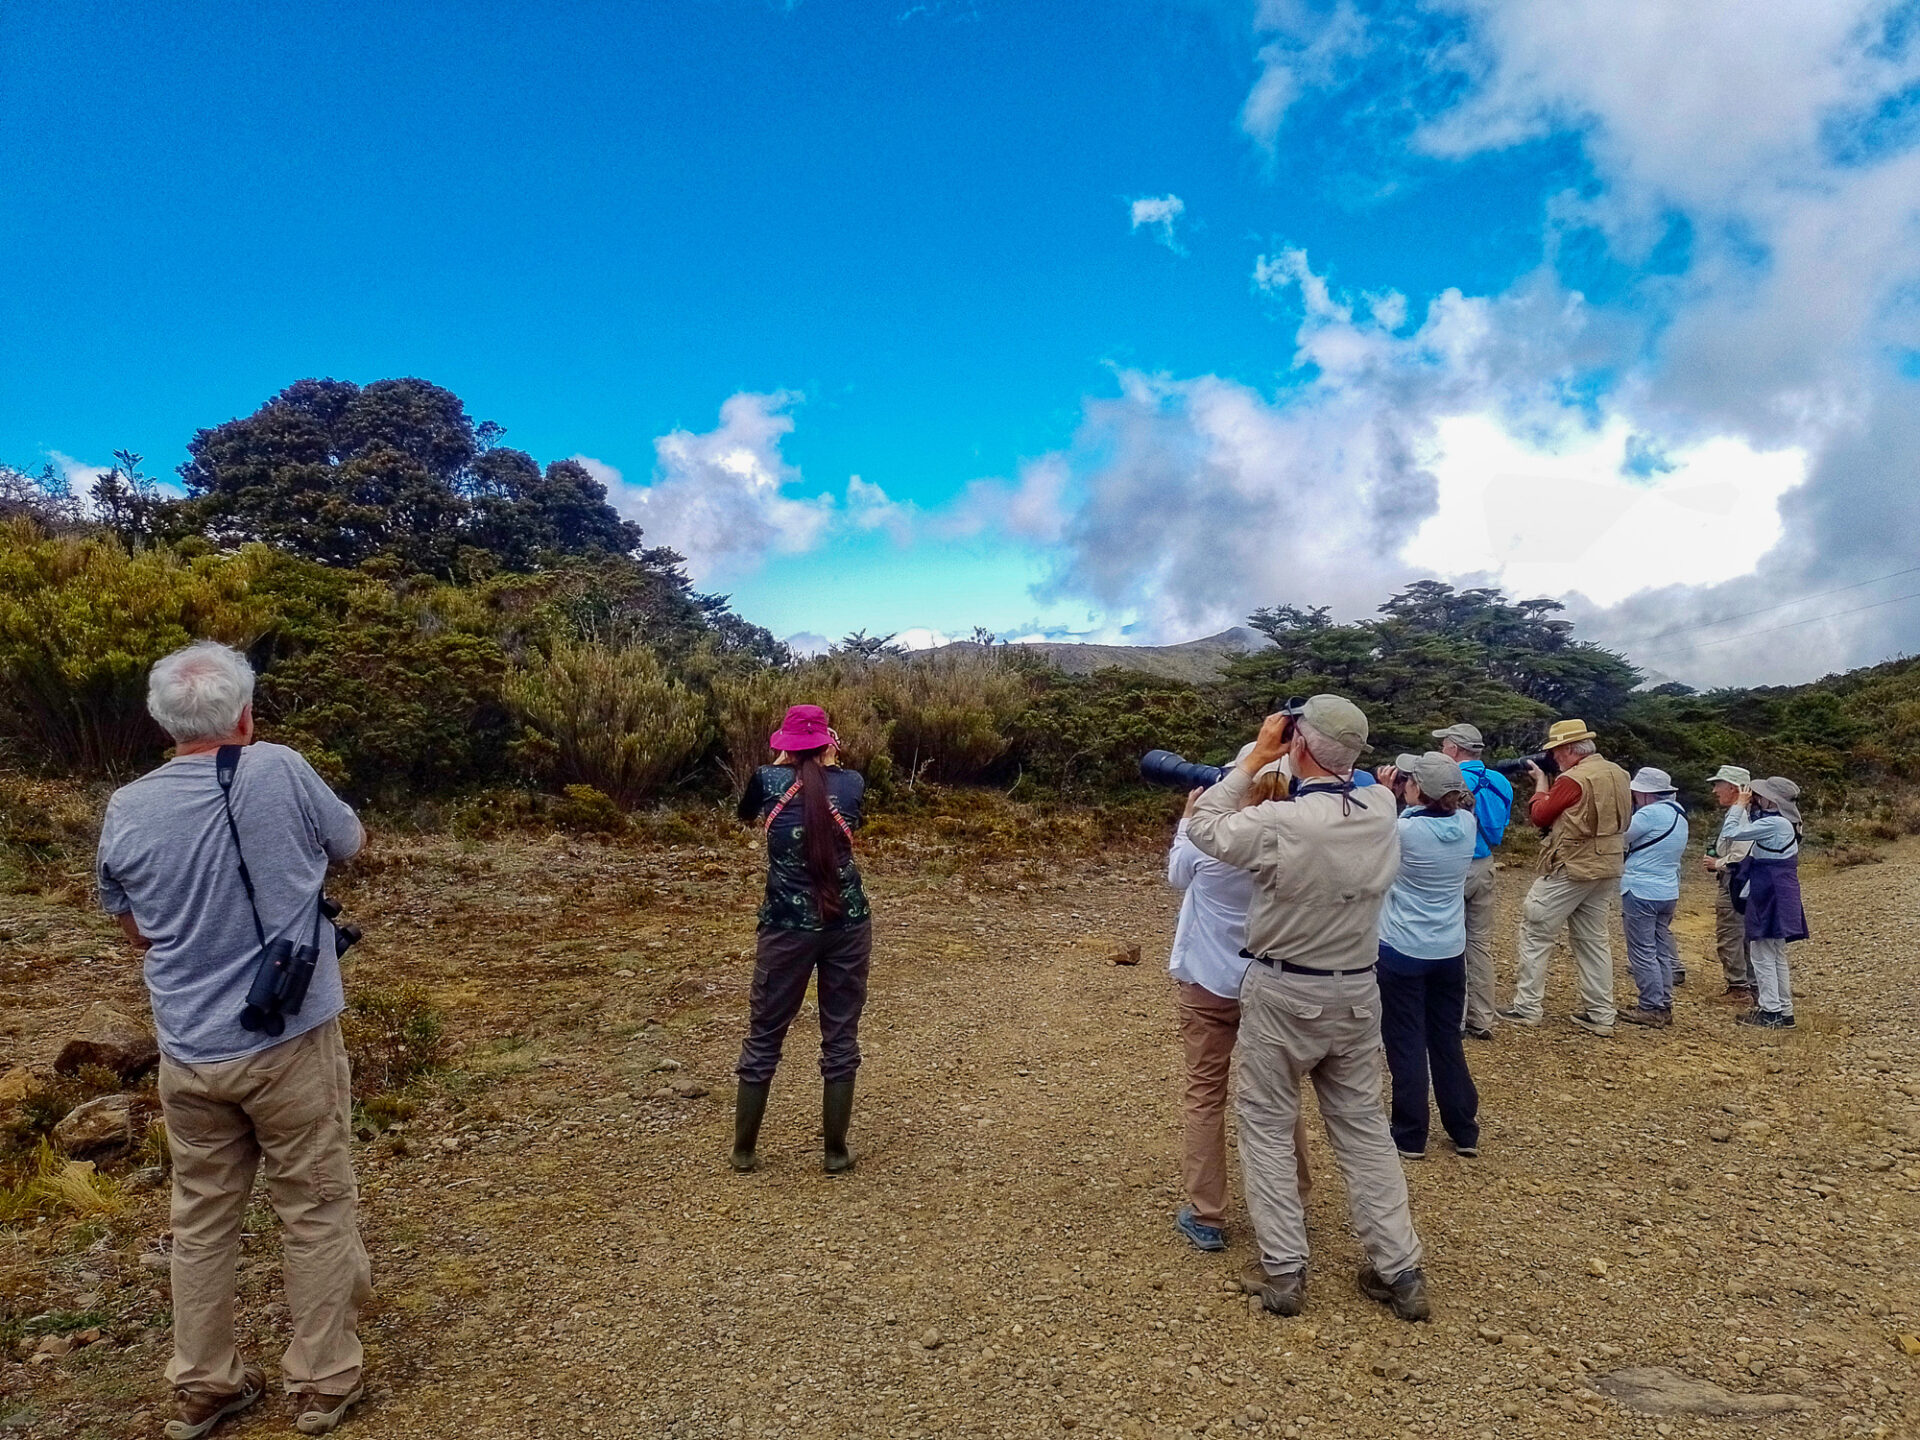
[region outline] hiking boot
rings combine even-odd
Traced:
[[[244,1370],[242,1387],[239,1391],[214,1394],[180,1389],[174,1392],[175,1418],[169,1421],[164,1430],[167,1440],[196,1440],[212,1431],[222,1420],[241,1413],[259,1401],[265,1390],[264,1372],[255,1366]]]
[[[1427,1321],[1432,1316],[1422,1271],[1416,1268],[1402,1272],[1390,1281],[1383,1279],[1372,1266],[1360,1270],[1358,1278],[1359,1288],[1369,1298],[1390,1307],[1398,1318],[1410,1322]]]
[[[1506,1007],[1496,1012],[1498,1018],[1508,1023],[1529,1026],[1539,1026],[1543,1020],[1540,1014],[1529,1014],[1512,1007]]]
[[[1579,1012],[1570,1016],[1571,1023],[1593,1035],[1603,1038],[1611,1038],[1614,1032],[1612,1023],[1599,1022],[1586,1012]]]
[[[1682,966],[1676,966],[1673,973],[1672,984],[1676,986],[1685,985],[1687,977],[1687,970]]]
[[[1783,1012],[1765,1010],[1756,1008],[1735,1017],[1735,1023],[1763,1028],[1794,1028],[1795,1022],[1792,1016]]]
[[[1739,1025],[1756,1026],[1764,1026],[1767,1022],[1766,1017],[1771,1013],[1755,1007],[1742,1012],[1734,1017],[1734,1023]]]
[[[1619,1013],[1618,1019],[1629,1024],[1652,1028],[1670,1028],[1673,1022],[1671,1008],[1638,1006]]]
[[[320,1435],[331,1433],[346,1417],[348,1410],[365,1397],[365,1388],[363,1384],[346,1393],[336,1395],[310,1391],[297,1394],[295,1429],[303,1435]]]
[[[1463,1144],[1457,1141],[1453,1142],[1453,1147],[1457,1155],[1463,1158],[1476,1158],[1479,1154],[1479,1147],[1477,1141]]]
[[[1465,1026],[1462,1031],[1463,1037],[1479,1041],[1490,1041],[1494,1038],[1492,1028],[1469,1026]]]
[[[730,1158],[731,1169],[740,1173],[749,1173],[758,1169],[757,1140],[770,1094],[770,1083],[756,1084],[742,1081],[737,1084],[734,1145]]]
[[[1727,1004],[1742,1004],[1752,1007],[1756,995],[1751,987],[1730,986],[1719,995],[1715,997],[1716,1003]]]
[[[1271,1313],[1287,1317],[1298,1316],[1304,1307],[1304,1269],[1275,1274],[1266,1272],[1258,1260],[1247,1265],[1238,1282],[1243,1293],[1260,1297],[1264,1309]]]
[[[822,1104],[823,1168],[827,1174],[841,1174],[854,1169],[855,1159],[847,1140],[853,1105],[855,1083],[853,1079],[824,1083]]]
[[[1223,1251],[1228,1248],[1223,1227],[1206,1224],[1197,1220],[1194,1208],[1189,1205],[1178,1210],[1175,1217],[1176,1227],[1195,1249],[1210,1253]]]

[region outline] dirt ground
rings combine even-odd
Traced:
[[[750,838],[636,847],[558,836],[542,842],[380,839],[345,888],[370,938],[352,957],[349,986],[420,980],[446,1010],[457,1050],[410,1120],[358,1147],[366,1226],[380,1295],[364,1326],[377,1394],[343,1433],[396,1437],[639,1436],[707,1437],[1350,1436],[1920,1436],[1920,1373],[1897,1339],[1919,1327],[1920,1107],[1913,927],[1920,914],[1920,843],[1890,849],[1884,863],[1806,875],[1815,940],[1792,952],[1802,1023],[1791,1034],[1736,1028],[1706,957],[1710,891],[1690,874],[1681,923],[1690,973],[1671,1031],[1591,1038],[1560,1019],[1470,1047],[1485,1127],[1479,1160],[1437,1151],[1408,1169],[1436,1312],[1432,1325],[1404,1326],[1359,1296],[1343,1189],[1317,1128],[1308,1310],[1296,1321],[1268,1317],[1228,1287],[1251,1252],[1244,1212],[1234,1211],[1228,1255],[1199,1256],[1175,1235],[1179,1057],[1164,961],[1177,906],[1154,852],[990,862],[938,845],[883,845],[869,866],[878,933],[856,1117],[857,1173],[830,1180],[818,1168],[817,1031],[802,1017],[775,1088],[759,1175],[728,1171],[732,1063],[743,1023],[759,870]],[[165,1411],[165,1192],[144,1191],[116,1223],[0,1229],[0,1289],[13,1316],[97,1315],[106,1337],[48,1364],[22,1339],[0,1352],[0,1434],[43,1437],[155,1435]],[[0,1065],[47,1062],[89,1001],[141,1002],[137,969],[81,895],[0,898]],[[1818,1407],[1757,1422],[1636,1416],[1592,1388],[1607,1371],[1657,1364],[1744,1392],[1801,1395]],[[256,1205],[243,1260],[241,1332],[271,1375],[286,1336],[273,1220]],[[221,1434],[290,1433],[290,1406],[276,1396]],[[1524,873],[1502,876],[1504,983]],[[1548,991],[1551,1016],[1571,1008],[1571,973],[1563,957]],[[1106,961],[1125,942],[1145,950],[1137,968]]]

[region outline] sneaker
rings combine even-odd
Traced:
[[[1680,966],[1675,966],[1672,983],[1677,986],[1686,984],[1687,972],[1685,968]]]
[[[1479,1147],[1477,1141],[1465,1144],[1454,1141],[1453,1146],[1455,1153],[1462,1158],[1476,1158],[1479,1154]]]
[[[1728,1004],[1743,1004],[1751,1007],[1755,999],[1753,988],[1740,986],[1730,986],[1715,998],[1717,1003]]]
[[[1246,1266],[1239,1280],[1239,1286],[1244,1293],[1258,1296],[1267,1312],[1289,1317],[1299,1315],[1304,1307],[1304,1269],[1271,1275],[1257,1260]]]
[[[1593,1035],[1603,1038],[1611,1038],[1614,1032],[1612,1024],[1596,1021],[1588,1013],[1582,1012],[1570,1016],[1571,1023]]]
[[[1193,1206],[1184,1206],[1175,1214],[1176,1227],[1195,1249],[1205,1252],[1220,1252],[1228,1248],[1223,1228],[1206,1224],[1197,1220]]]
[[[1496,1011],[1498,1018],[1509,1023],[1530,1026],[1539,1026],[1542,1021],[1542,1016],[1538,1014],[1529,1014],[1512,1007],[1508,1007]]]
[[[1791,1013],[1781,1012],[1773,1012],[1773,1018],[1769,1023],[1771,1028],[1795,1028],[1795,1019]]]
[[[1411,1151],[1400,1147],[1397,1154],[1405,1161],[1423,1161],[1427,1158],[1425,1150],[1417,1151]]]
[[[297,1398],[295,1429],[303,1435],[320,1435],[330,1433],[345,1419],[349,1409],[365,1397],[365,1388],[363,1384],[344,1394],[335,1395],[316,1392],[302,1392]]]
[[[167,1440],[199,1440],[225,1419],[243,1412],[259,1401],[265,1390],[264,1371],[253,1366],[244,1370],[242,1387],[239,1391],[216,1394],[179,1389],[174,1394],[175,1418],[169,1421],[164,1430]]]
[[[1358,1278],[1359,1288],[1369,1298],[1390,1307],[1398,1318],[1410,1322],[1427,1321],[1432,1317],[1422,1271],[1416,1268],[1402,1272],[1390,1281],[1382,1277],[1369,1265],[1360,1271]]]
[[[1468,1026],[1463,1028],[1462,1033],[1465,1038],[1481,1041],[1490,1041],[1494,1038],[1492,1028]]]
[[[1734,1017],[1734,1023],[1741,1025],[1756,1026],[1763,1026],[1767,1024],[1767,1016],[1771,1013],[1755,1007],[1744,1011]]]
[[[1792,1016],[1783,1012],[1763,1010],[1756,1008],[1735,1017],[1735,1023],[1765,1028],[1794,1028],[1795,1023]]]
[[[1618,1019],[1627,1023],[1650,1028],[1670,1028],[1673,1022],[1671,1008],[1637,1006],[1619,1013]]]

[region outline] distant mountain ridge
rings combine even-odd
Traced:
[[[1237,625],[1214,635],[1172,645],[1138,646],[1060,642],[1018,642],[1008,647],[1032,652],[1069,675],[1087,675],[1106,668],[1120,668],[1164,679],[1200,684],[1220,678],[1231,659],[1271,646],[1273,642],[1260,632]],[[962,641],[938,648],[940,652],[951,653],[982,648],[974,642]]]

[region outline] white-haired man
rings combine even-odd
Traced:
[[[1458,764],[1473,800],[1476,835],[1474,858],[1465,883],[1466,949],[1465,953],[1466,999],[1461,1032],[1476,1040],[1491,1040],[1496,1016],[1497,1000],[1492,938],[1495,904],[1493,850],[1502,843],[1513,805],[1513,789],[1506,777],[1484,765],[1485,740],[1473,724],[1461,722],[1430,733],[1439,743],[1440,753]]]
[[[1542,1018],[1548,961],[1561,927],[1569,931],[1582,1005],[1571,1017],[1574,1024],[1594,1035],[1611,1037],[1616,1019],[1609,927],[1612,897],[1625,866],[1626,831],[1633,813],[1627,773],[1597,753],[1597,736],[1580,719],[1554,721],[1544,746],[1559,772],[1550,784],[1539,764],[1528,764],[1536,788],[1527,812],[1532,823],[1548,832],[1541,856],[1541,870],[1523,904],[1519,933],[1518,977],[1513,1002],[1499,1017],[1514,1024],[1538,1025]]]
[[[284,1227],[283,1257],[293,1337],[282,1361],[284,1386],[297,1395],[296,1426],[307,1435],[331,1431],[364,1393],[357,1313],[370,1294],[370,1270],[356,1220],[357,1189],[350,1151],[350,1076],[337,1018],[344,1007],[335,931],[318,906],[328,863],[353,856],[364,840],[362,825],[297,752],[253,740],[253,672],[244,655],[205,640],[162,658],[149,674],[148,710],[176,743],[174,758],[114,793],[106,810],[96,863],[102,903],[141,952],[162,1056],[158,1083],[174,1169],[171,1212],[174,1351],[166,1371],[176,1401],[169,1440],[194,1440],[261,1398],[265,1375],[241,1360],[233,1330],[235,1271],[242,1224],[257,1169],[264,1168],[269,1198]],[[314,946],[318,957],[302,1004],[273,1023],[248,1005],[259,956],[270,940]]]
[[[1358,1278],[1362,1291],[1406,1320],[1427,1320],[1430,1310],[1403,1172],[1382,1106],[1380,1002],[1376,974],[1380,909],[1399,869],[1396,807],[1385,788],[1356,789],[1353,767],[1369,736],[1366,716],[1341,696],[1316,695],[1295,719],[1283,713],[1269,716],[1252,751],[1197,801],[1187,834],[1197,850],[1255,875],[1245,932],[1250,963],[1240,993],[1240,1148],[1247,1201],[1260,1253],[1240,1284],[1273,1312],[1293,1316],[1303,1308],[1308,1245],[1295,1161],[1295,1128],[1302,1078],[1311,1076],[1325,1129],[1348,1187],[1351,1218],[1369,1262]],[[1241,808],[1259,770],[1287,754],[1294,770],[1287,798]]]

